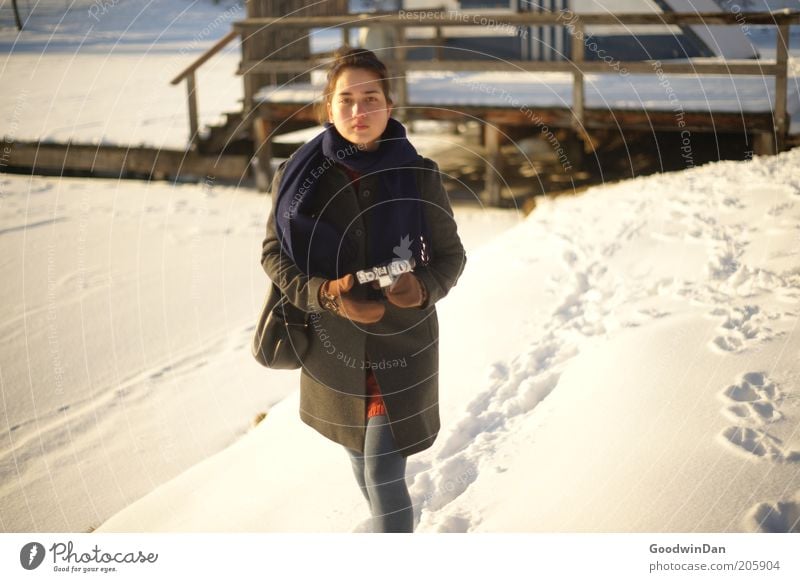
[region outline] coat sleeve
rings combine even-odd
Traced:
[[[428,299],[423,308],[431,306],[446,295],[456,283],[466,265],[466,254],[460,239],[450,203],[442,182],[440,171],[437,163],[426,158],[422,194],[430,239],[429,243],[431,259],[427,265],[415,268],[414,272],[422,281],[428,291]]]
[[[318,292],[325,279],[320,277],[307,277],[283,251],[276,232],[275,218],[278,189],[285,165],[285,161],[276,171],[269,192],[272,198],[271,211],[267,220],[266,231],[266,236],[263,241],[261,263],[267,275],[282,291],[287,297],[289,301],[300,309],[307,312],[318,312],[323,310],[318,301]]]

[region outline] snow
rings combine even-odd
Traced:
[[[542,199],[524,221],[520,213],[456,205],[456,219],[469,256],[466,272],[440,305],[442,430],[434,447],[410,458],[407,475],[419,531],[797,531],[800,512],[800,243],[800,149],[746,162],[725,162],[593,188],[579,196]],[[298,420],[298,373],[265,371],[250,357],[249,342],[267,283],[258,260],[269,201],[250,191],[218,185],[1,175],[0,192],[0,525],[3,531],[367,531],[368,515],[344,451]],[[201,24],[217,18],[226,5],[166,0],[158,4],[161,26],[148,19],[144,1],[112,5],[86,38],[89,2],[76,2],[51,41],[57,20],[45,18],[18,39],[9,28],[0,29],[0,40],[10,53],[0,68],[4,86],[0,101],[5,136],[179,147],[185,136],[185,89],[167,85],[171,75],[196,55],[228,30],[221,24],[191,46]],[[199,81],[201,113],[208,119],[231,107],[241,86],[232,76],[238,49],[205,65],[211,76]],[[433,131],[411,138],[432,151],[448,136]],[[742,106],[759,104],[757,93],[746,93]],[[263,411],[267,418],[251,429],[251,421]],[[134,13],[144,15],[123,35]]]
[[[266,287],[266,278],[260,265],[260,246],[269,207],[265,196],[211,183],[200,186],[151,182],[28,177],[3,174],[0,180],[0,265],[5,283],[0,289],[2,324],[0,366],[3,394],[2,467],[3,529],[19,531],[83,531],[189,467],[237,440],[254,417],[292,392],[297,387],[297,377],[263,370],[249,356],[249,341]],[[519,220],[518,215],[504,211],[461,208],[468,248]],[[34,505],[33,500],[48,498],[53,501]]]
[[[584,531],[727,532],[789,529],[800,505],[799,309],[800,150],[769,158],[721,163],[594,188],[582,195],[543,202],[525,221],[470,253],[466,271],[449,296],[440,303],[442,432],[432,448],[410,458],[407,475],[419,531]],[[368,515],[343,450],[306,427],[297,416],[297,391],[290,393],[252,432],[106,521],[100,531],[366,531]],[[318,475],[326,475],[323,496]]]
[[[169,82],[229,31],[231,23],[244,17],[244,5],[224,0],[217,7],[208,0],[127,0],[123,3],[76,0],[67,6],[63,1],[38,1],[32,13],[20,3],[24,26],[19,35],[13,25],[9,1],[3,3],[0,33],[0,75],[5,89],[0,93],[0,122],[7,141],[42,141],[151,147],[183,150],[190,138],[186,80],[174,86]],[[233,41],[196,71],[199,128],[223,122],[223,112],[240,110],[243,96],[242,78],[235,75],[241,52],[239,41]]]

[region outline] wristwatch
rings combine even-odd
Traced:
[[[322,307],[329,311],[339,316],[341,307],[338,301],[338,296],[330,294],[327,290],[327,280],[320,288],[320,298],[319,302]]]

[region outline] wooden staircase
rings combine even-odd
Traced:
[[[252,123],[243,122],[244,114],[241,110],[224,113],[225,119],[220,125],[208,125],[198,133],[195,143],[196,151],[203,154],[240,155],[252,156],[254,149],[252,131]]]

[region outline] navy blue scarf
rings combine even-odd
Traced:
[[[398,258],[414,258],[419,266],[428,261],[427,231],[420,194],[417,188],[414,168],[422,167],[421,158],[407,138],[404,125],[389,117],[387,128],[378,140],[379,146],[375,151],[362,150],[341,136],[332,123],[324,123],[325,130],[300,148],[286,165],[279,187],[275,218],[277,234],[284,251],[304,274],[332,279],[347,275],[346,268],[353,268],[358,249],[357,243],[320,217],[311,218],[314,197],[341,195],[333,192],[317,192],[320,176],[338,162],[361,174],[379,174],[380,185],[371,205],[365,212],[369,217],[370,230],[366,264],[354,268],[368,268]]]

